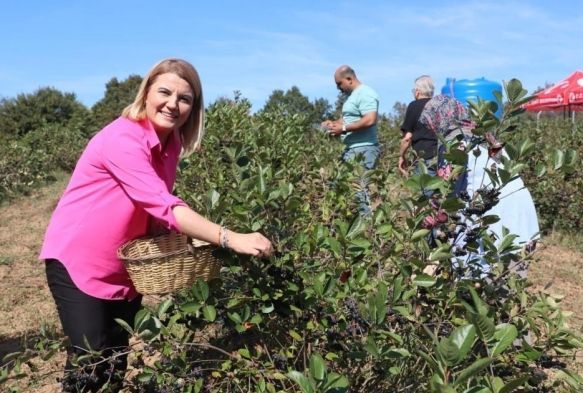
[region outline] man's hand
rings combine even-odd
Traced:
[[[329,134],[335,136],[341,135],[343,131],[342,132],[343,122],[342,120],[337,120],[339,121],[332,122],[332,124],[328,127],[329,129]]]

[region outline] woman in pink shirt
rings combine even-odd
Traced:
[[[235,252],[257,256],[269,256],[272,252],[271,242],[259,233],[242,234],[230,231],[204,218],[192,210],[181,200],[171,194],[174,184],[179,156],[189,154],[199,148],[204,131],[204,108],[201,84],[197,71],[188,62],[177,59],[166,59],[156,64],[144,78],[134,102],[123,110],[122,116],[105,127],[91,139],[78,162],[68,185],[55,210],[47,229],[40,257],[46,261],[47,280],[56,304],[65,335],[69,337],[72,348],[65,370],[64,390],[86,389],[97,390],[109,379],[120,384],[126,365],[126,356],[111,357],[115,361],[103,363],[91,379],[72,374],[71,355],[83,355],[89,348],[102,351],[105,356],[126,350],[129,337],[113,319],[120,318],[132,325],[133,319],[141,304],[141,296],[136,292],[122,263],[116,256],[116,250],[127,241],[147,234],[149,220],[153,219],[167,229],[231,249]]]

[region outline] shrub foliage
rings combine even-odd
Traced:
[[[538,127],[532,122],[522,127],[513,135],[512,140],[518,142],[530,140],[535,148],[526,161],[527,166],[523,173],[525,181],[534,198],[542,230],[546,232],[555,229],[569,232],[583,230],[583,200],[580,196],[583,185],[583,125],[579,123],[574,125],[567,121],[555,120],[548,120],[541,123]],[[565,163],[570,170],[559,170]]]
[[[119,322],[139,341],[131,348],[130,363],[136,371],[125,381],[130,392],[373,392],[420,392],[463,393],[551,392],[561,388],[575,392],[583,386],[581,377],[565,367],[565,362],[582,343],[580,335],[569,330],[558,297],[527,291],[528,282],[516,274],[512,267],[530,258],[528,253],[515,244],[511,233],[498,240],[487,228],[497,218],[487,215],[488,206],[496,203],[496,193],[524,169],[534,150],[532,144],[510,140],[511,131],[519,125],[520,104],[528,98],[517,80],[506,84],[507,102],[502,120],[495,119],[491,103],[477,103],[471,107],[478,143],[487,131],[506,141],[509,154],[503,165],[489,172],[494,186],[469,201],[451,196],[452,180],[423,174],[411,176],[405,183],[394,174],[393,150],[387,149],[378,169],[365,173],[358,164],[340,163],[340,143],[307,126],[306,118],[300,114],[286,115],[274,109],[253,116],[245,99],[223,99],[209,107],[207,133],[202,151],[181,162],[177,193],[202,214],[237,231],[261,231],[274,241],[278,253],[268,261],[225,253],[221,280],[207,284],[200,281],[185,291],[165,297],[157,306],[141,309],[132,325]],[[369,220],[358,216],[354,198],[361,176],[370,177],[374,214]],[[27,353],[10,357],[0,372],[0,380],[10,381],[26,358]],[[468,154],[449,142],[446,155],[456,173],[465,164]],[[381,128],[386,146],[395,146],[399,133],[384,120]],[[476,271],[477,262],[489,264],[490,273]],[[435,191],[431,201],[421,194],[422,188]],[[564,162],[551,168],[569,172],[571,167]],[[554,367],[555,379],[549,381],[544,369]],[[484,251],[480,258],[475,258],[480,244]],[[428,265],[436,268],[433,274],[426,273]]]

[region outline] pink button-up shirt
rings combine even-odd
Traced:
[[[74,282],[80,290],[94,297],[105,299],[133,299],[137,294],[123,264],[116,256],[117,249],[126,242],[146,234],[150,215],[169,229],[179,231],[172,209],[178,205],[187,206],[184,202],[171,194],[175,180],[181,144],[179,134],[174,132],[163,152],[158,136],[148,120],[138,122],[122,117],[112,122],[92,138],[79,160],[68,185],[53,214],[47,230],[40,255],[40,259],[57,259],[63,263]]]

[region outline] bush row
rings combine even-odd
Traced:
[[[535,201],[542,230],[546,232],[555,229],[570,232],[583,230],[583,199],[581,195],[583,188],[583,124],[577,122],[575,126],[570,122],[550,119],[541,121],[539,125],[533,122],[528,122],[515,131],[512,140],[518,142],[528,139],[532,140],[536,148],[526,162],[527,166],[523,172],[524,179]],[[569,163],[571,169],[567,171],[556,171],[553,167],[565,162]],[[563,155],[556,151],[571,148],[576,154]],[[548,172],[541,173],[544,163],[550,163]]]

